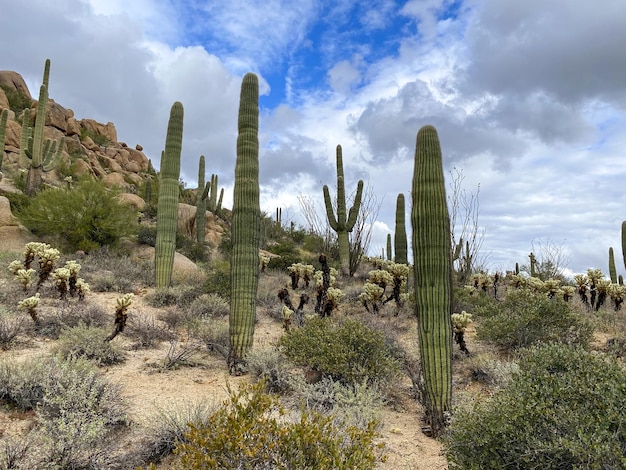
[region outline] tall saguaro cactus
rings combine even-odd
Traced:
[[[419,344],[425,390],[426,406],[433,435],[438,435],[445,423],[444,416],[451,408],[452,381],[451,362],[451,349],[452,331],[451,322],[452,288],[452,270],[450,228],[450,222],[446,199],[441,149],[436,129],[431,126],[423,126],[417,134],[412,192],[413,203],[411,213],[415,285],[416,313],[418,320]]]
[[[6,130],[8,115],[8,111],[6,108],[2,110],[0,117],[0,182],[2,179],[2,166],[4,155],[4,149]]]
[[[205,189],[205,159],[204,155],[201,155],[199,161],[198,184],[196,207],[196,239],[198,244],[203,245],[205,241],[206,217],[206,196],[204,191]]]
[[[618,282],[617,272],[616,267],[613,247],[609,247],[609,272],[610,278],[612,283],[617,284]]]
[[[241,88],[238,122],[237,154],[235,174],[232,229],[231,280],[231,305],[229,326],[230,346],[228,361],[230,374],[239,374],[244,371],[245,356],[252,346],[256,314],[256,298],[259,270],[260,211],[259,190],[259,165],[258,118],[259,114],[258,99],[258,79],[255,74],[249,73],[243,77]]]
[[[175,102],[171,107],[166,140],[165,149],[161,156],[159,193],[157,209],[157,231],[155,247],[155,284],[157,288],[168,287],[171,283],[172,274],[176,243],[179,191],[179,183],[181,160],[184,109],[180,102]]]
[[[397,197],[396,209],[394,241],[395,257],[395,263],[408,264],[408,244],[406,231],[405,214],[405,198],[403,193],[399,193]]]
[[[323,190],[326,212],[330,227],[337,233],[338,240],[339,256],[343,275],[350,274],[350,259],[349,234],[353,229],[357,219],[360,208],[363,186],[363,181],[359,179],[353,205],[346,215],[346,199],[342,153],[341,145],[337,145],[336,152],[337,180],[337,216],[335,217],[332,201],[330,197],[328,186],[324,185]]]

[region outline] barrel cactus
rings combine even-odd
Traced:
[[[160,166],[160,179],[157,212],[157,231],[155,247],[155,286],[159,288],[170,286],[175,252],[178,210],[180,166],[182,146],[184,109],[180,102],[175,102],[171,107],[165,146],[165,150],[162,154]]]
[[[256,314],[256,296],[258,284],[259,268],[260,214],[259,187],[258,97],[258,79],[255,74],[249,73],[243,77],[241,89],[238,122],[237,155],[235,173],[232,231],[231,278],[231,306],[229,326],[230,346],[228,361],[230,374],[241,374],[245,369],[245,356],[252,346]]]
[[[451,323],[452,287],[452,268],[449,212],[447,207],[441,149],[436,129],[431,126],[423,126],[417,134],[412,192],[413,205],[411,210],[412,234],[412,245],[414,260],[415,293],[420,353],[425,393],[427,416],[432,434],[436,437],[445,425],[445,416],[451,409],[452,380],[451,357],[452,328]]]

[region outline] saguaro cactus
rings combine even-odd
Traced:
[[[622,222],[621,229],[621,237],[622,253],[624,265],[625,269],[626,267],[626,220]]]
[[[387,238],[386,249],[387,253],[386,258],[388,261],[392,261],[393,260],[392,247],[391,234],[387,234]]]
[[[229,326],[230,346],[228,361],[230,374],[240,374],[244,371],[245,356],[252,346],[256,314],[256,296],[258,284],[259,266],[260,213],[259,189],[258,136],[258,79],[255,74],[249,73],[243,77],[241,89],[238,122],[237,155],[235,173],[232,229],[231,280],[231,305]]]
[[[65,138],[63,137],[57,147],[57,142],[49,139],[44,140],[44,131],[46,115],[46,109],[48,101],[48,88],[50,68],[50,60],[46,59],[44,70],[43,80],[40,90],[34,129],[31,136],[28,137],[28,148],[24,149],[25,154],[31,159],[26,182],[25,192],[29,195],[33,195],[38,191],[41,186],[43,177],[43,172],[51,170],[51,163],[60,157]]]
[[[196,208],[196,238],[198,244],[203,245],[205,241],[206,215],[206,197],[204,192],[205,186],[205,159],[204,155],[201,155],[199,161],[198,184]]]
[[[179,184],[182,145],[184,109],[180,102],[175,102],[171,108],[164,151],[161,156],[159,193],[157,209],[157,231],[155,247],[155,284],[157,288],[168,287],[171,282],[176,243],[177,218],[178,214]]]
[[[609,247],[609,272],[610,278],[612,283],[617,284],[618,280],[615,262],[614,252],[613,247]]]
[[[404,264],[408,264],[408,256],[407,252],[408,248],[408,244],[406,231],[405,214],[405,198],[403,193],[399,193],[397,197],[396,207],[395,228],[394,238],[395,260],[396,263]]]
[[[2,179],[2,166],[4,154],[4,146],[5,142],[6,128],[8,116],[8,110],[3,108],[0,118],[0,182]]]
[[[451,407],[452,382],[451,361],[451,349],[452,329],[451,325],[452,273],[450,230],[450,223],[446,200],[441,150],[436,129],[431,126],[423,126],[417,134],[412,192],[413,203],[411,213],[415,284],[416,314],[418,321],[419,344],[425,391],[427,413],[433,435],[438,435],[445,423],[444,415]]]
[[[328,186],[324,185],[323,190],[326,212],[330,227],[337,233],[340,263],[343,274],[350,274],[350,261],[349,234],[353,229],[356,222],[360,207],[363,187],[363,181],[359,179],[353,205],[350,209],[348,215],[346,215],[346,200],[342,152],[341,146],[337,144],[336,153],[337,179],[337,216],[335,217],[332,201],[330,197]]]

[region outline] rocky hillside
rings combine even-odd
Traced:
[[[73,111],[49,99],[47,108],[44,133],[46,138],[54,139],[59,142],[65,136],[62,156],[58,166],[78,176],[90,174],[101,179],[109,186],[118,186],[128,192],[136,192],[151,171],[150,159],[143,152],[140,144],[131,149],[126,143],[118,141],[115,125],[111,122],[103,124],[91,119],[76,120]],[[37,102],[32,96],[22,76],[15,71],[0,71],[0,110],[13,107],[9,114],[5,140],[5,150],[3,166],[4,173],[27,168],[28,162],[20,161],[20,143],[22,135],[22,126],[23,110],[16,110],[15,102],[30,104],[30,125],[33,127],[37,112]],[[46,173],[43,180],[50,185],[62,181],[64,175],[57,170]]]

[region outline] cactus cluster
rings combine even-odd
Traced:
[[[333,205],[330,195],[328,186],[324,184],[323,192],[327,217],[330,227],[337,233],[337,237],[339,253],[339,259],[343,275],[352,275],[350,259],[350,249],[349,234],[355,226],[360,208],[363,188],[363,180],[358,181],[357,188],[352,207],[347,211],[342,153],[342,149],[339,144],[336,149],[337,185],[337,197],[336,201],[337,211],[337,215],[335,216]]]
[[[305,288],[308,288],[311,280],[313,277],[315,270],[313,265],[300,263],[295,263],[288,267],[288,271],[291,279],[291,286],[294,290],[298,288],[299,281],[302,280]]]

